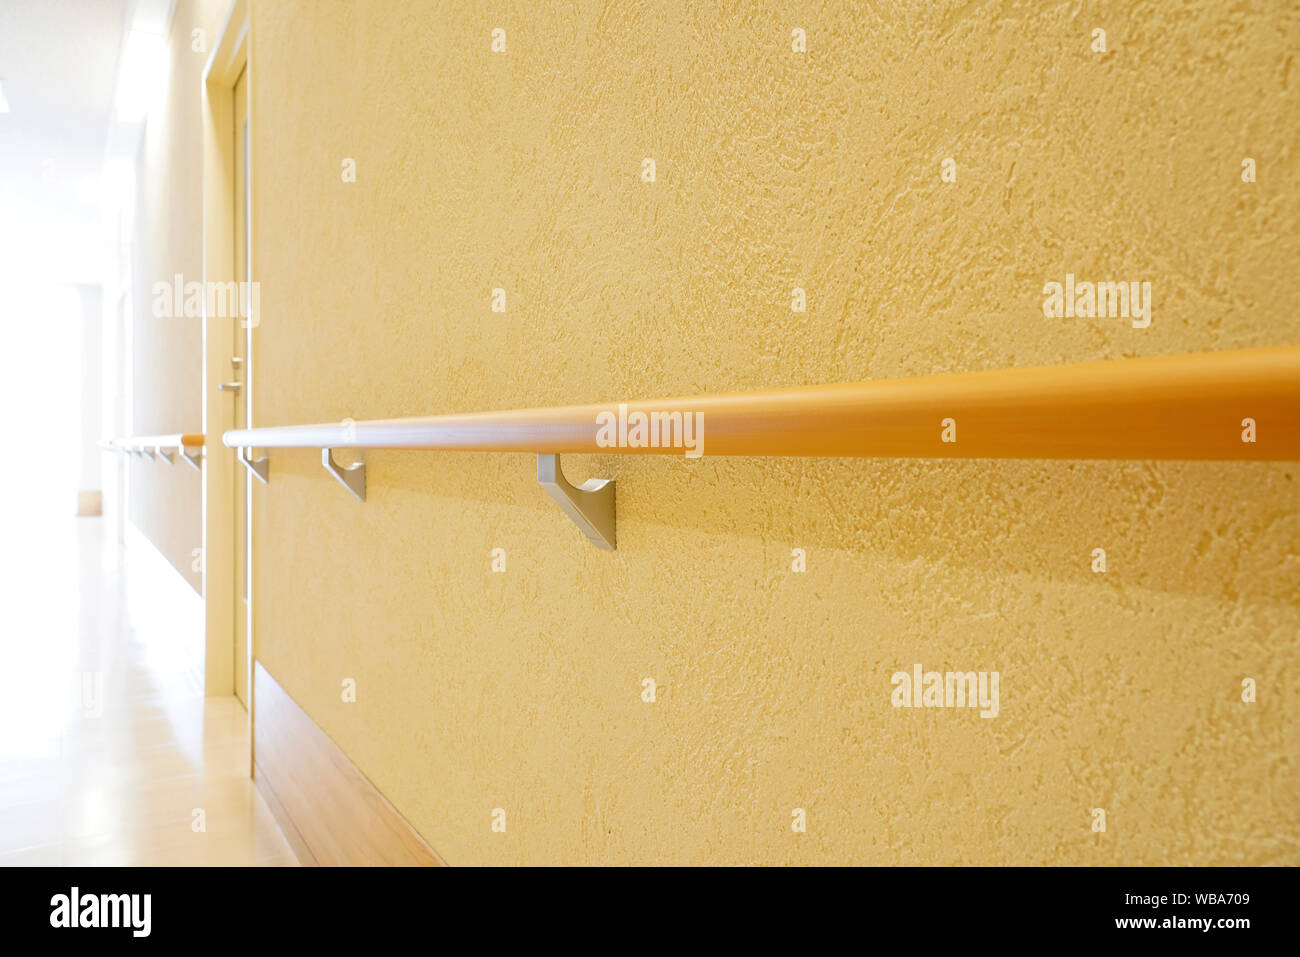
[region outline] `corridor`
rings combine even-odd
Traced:
[[[1300,428],[1300,125],[1300,3],[1052,4],[605,0],[560,4],[409,0],[0,0],[0,322],[10,360],[0,381],[7,458],[0,498],[0,863],[27,889],[41,882],[32,865],[131,865],[107,875],[65,875],[20,910],[27,920],[73,892],[158,894],[159,935],[211,887],[262,882],[313,889],[460,883],[466,867],[997,867],[1012,875],[959,892],[1009,927],[1049,881],[1020,868],[1290,867],[1300,858]],[[945,898],[895,883],[895,919]],[[1162,893],[1166,878],[1124,878],[1121,892]],[[448,866],[420,879],[351,869]],[[1094,887],[1085,917],[1121,917]],[[193,866],[299,866],[269,874]],[[139,874],[137,865],[186,865],[183,874]]]
[[[29,561],[11,569],[7,601],[12,620],[37,624],[40,630],[14,629],[0,635],[0,666],[10,679],[0,702],[0,865],[294,865],[298,863],[250,778],[247,713],[233,696],[204,697],[202,603],[190,587],[133,531],[124,547],[112,541],[104,518],[45,519],[17,526],[23,540],[10,544],[10,554],[23,553]]]

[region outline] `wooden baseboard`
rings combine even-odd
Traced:
[[[254,661],[253,778],[302,865],[339,866],[439,866],[443,864],[432,849],[335,744],[293,700],[259,662]]]

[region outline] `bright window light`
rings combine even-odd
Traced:
[[[6,114],[10,112],[10,106],[4,94],[3,79],[0,79],[0,114]]]
[[[128,33],[124,46],[121,65],[119,70],[114,108],[117,118],[126,122],[137,122],[145,117],[163,78],[163,53],[162,36],[134,29]]]

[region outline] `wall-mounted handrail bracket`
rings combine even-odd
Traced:
[[[616,549],[615,481],[611,479],[589,479],[577,488],[565,479],[557,453],[538,454],[537,464],[538,482],[565,513],[583,532],[592,543],[601,548]]]
[[[332,475],[361,502],[366,501],[366,465],[363,461],[349,466],[342,466],[334,460],[332,448],[321,448],[321,458],[323,467]]]
[[[252,459],[247,456],[250,451],[249,447],[240,447],[237,452],[237,456],[240,462],[256,477],[264,484],[268,484],[269,478],[269,459],[266,455],[257,459]]]
[[[181,446],[179,450],[181,458],[196,471],[201,471],[202,467],[201,462],[203,454],[203,447],[196,447],[196,450],[192,455],[185,446]]]

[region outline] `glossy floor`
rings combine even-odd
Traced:
[[[115,544],[103,518],[47,522],[12,544],[8,554],[23,556],[5,569],[5,629],[0,642],[0,865],[293,865],[298,862],[249,777],[247,713],[234,697],[204,697],[201,601],[173,569],[134,532],[126,549]]]

